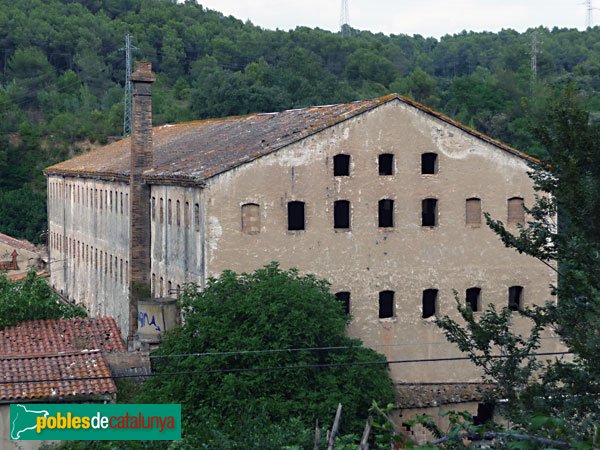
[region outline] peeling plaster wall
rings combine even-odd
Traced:
[[[129,188],[126,183],[101,181],[92,179],[52,176],[48,180],[48,200],[50,268],[50,283],[59,292],[70,300],[84,305],[91,316],[113,316],[125,336],[128,323],[128,286],[129,194]]]
[[[463,301],[467,287],[482,288],[482,304],[507,305],[509,285],[524,286],[524,304],[542,303],[550,299],[548,285],[555,280],[552,271],[538,261],[505,248],[494,233],[483,224],[479,227],[465,226],[465,199],[479,196],[483,211],[506,221],[508,197],[521,196],[529,206],[535,200],[525,161],[396,100],[288,147],[208,180],[205,190],[207,234],[206,263],[207,276],[216,275],[224,270],[251,271],[271,261],[279,261],[284,268],[294,267],[328,279],[332,284],[331,292],[350,291],[352,320],[348,332],[393,360],[462,356],[444,337],[431,319],[421,319],[422,290],[429,288],[439,289],[437,314],[457,316],[453,294],[455,288]],[[417,382],[478,381],[479,373],[464,361],[452,362],[398,364],[390,365],[395,381]],[[306,231],[287,231],[287,201],[306,201]],[[241,204],[260,204],[260,234],[241,233]],[[351,230],[341,231],[333,229],[333,204],[335,200],[349,200],[351,204]],[[378,200],[385,198],[395,199],[394,229],[378,229]],[[428,197],[438,198],[438,227],[421,227],[421,200]],[[378,292],[384,290],[395,290],[395,318],[378,319]],[[350,177],[333,177],[333,156],[339,153],[351,154]],[[421,154],[425,152],[438,152],[438,174],[420,175]],[[378,156],[382,153],[394,153],[394,176],[378,176]],[[558,346],[558,339],[549,335],[542,350],[550,351]],[[524,326],[515,318],[515,326],[520,329]]]
[[[204,215],[202,203],[202,192],[200,188],[153,185],[151,189],[151,227],[152,245],[151,249],[152,261],[152,291],[154,297],[175,297],[175,292],[168,292],[169,281],[174,291],[178,285],[182,288],[187,283],[196,283],[204,286],[203,272],[204,222]],[[199,227],[196,226],[196,204],[200,213]],[[163,219],[160,221],[160,202],[162,198],[163,204]],[[179,225],[177,221],[177,200],[180,205]],[[169,223],[169,200],[171,200],[171,223]],[[160,278],[163,278],[163,289],[160,293]],[[188,215],[184,214],[187,202]]]

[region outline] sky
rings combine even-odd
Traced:
[[[587,9],[584,0],[348,0],[350,24],[353,28],[388,34],[402,34],[440,37],[446,34],[454,34],[463,31],[497,31],[508,28],[524,31],[528,28],[541,25],[551,28],[555,26],[582,29],[586,27]],[[286,30],[301,26],[317,27],[334,31],[339,30],[341,7],[341,0],[196,0],[203,6],[243,20],[248,20],[264,28]],[[600,23],[600,10],[595,10],[595,24]],[[600,0],[595,1],[600,8]]]

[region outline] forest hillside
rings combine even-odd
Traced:
[[[135,49],[132,59],[151,61],[158,77],[154,87],[154,120],[156,124],[334,103],[371,98],[394,92],[409,96],[460,121],[532,155],[541,155],[544,149],[531,135],[527,122],[544,108],[546,99],[563,84],[574,83],[591,111],[600,112],[600,27],[581,32],[573,29],[532,29],[522,33],[507,29],[497,33],[462,33],[437,39],[420,36],[386,35],[350,29],[344,34],[301,27],[291,31],[270,31],[205,8],[193,1],[178,3],[166,0],[0,0],[0,232],[43,243],[46,219],[44,167],[120,137],[123,129],[123,88],[125,75],[124,36],[130,32]],[[531,80],[530,45],[534,32],[539,43],[537,79]]]

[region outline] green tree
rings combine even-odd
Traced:
[[[361,431],[373,400],[386,404],[393,399],[393,390],[384,356],[363,347],[360,341],[345,336],[347,319],[342,306],[328,290],[328,283],[311,275],[300,275],[296,270],[284,271],[273,263],[250,274],[225,271],[219,279],[211,279],[204,291],[198,293],[195,286],[188,287],[183,297],[184,325],[165,335],[160,347],[153,355],[155,376],[145,383],[144,391],[152,394],[140,398],[144,401],[179,402],[183,404],[184,428],[187,442],[217,448],[281,448],[267,443],[275,435],[293,444],[310,437],[316,419],[321,424],[330,424],[339,401],[344,405],[342,432]],[[329,348],[324,350],[280,351],[293,348]],[[252,429],[253,443],[242,436]],[[171,372],[187,372],[178,376],[160,376]],[[220,355],[192,356],[216,351]],[[232,447],[220,447],[226,440]]]
[[[49,286],[46,279],[37,275],[32,271],[23,280],[12,281],[4,274],[0,274],[0,329],[17,324],[23,321],[29,320],[52,319],[75,317],[84,317],[85,313],[78,307],[60,302],[59,298]]]

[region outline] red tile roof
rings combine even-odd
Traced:
[[[154,161],[152,170],[145,172],[144,178],[151,183],[202,184],[206,179],[273,152],[337,124],[389,102],[398,101],[413,107],[437,119],[450,124],[492,145],[500,150],[530,161],[537,161],[510,147],[408,98],[393,94],[381,98],[342,104],[303,108],[274,113],[259,113],[246,116],[204,120],[153,128]],[[84,176],[127,181],[130,173],[130,138],[126,138],[48,168],[44,172],[49,175]]]
[[[8,358],[0,356],[0,403],[12,403],[16,401],[30,400],[39,400],[54,401],[79,399],[83,397],[101,400],[116,393],[116,386],[112,379],[110,370],[101,352],[94,352],[65,355],[43,356]]]
[[[109,316],[102,318],[81,318],[28,321],[0,330],[0,402],[47,399],[51,400],[71,399],[84,397],[88,399],[115,393],[116,387],[111,377],[111,371],[102,352],[125,352],[126,348],[115,320]],[[79,380],[76,378],[93,378]]]
[[[0,330],[0,357],[7,356],[20,356],[51,355],[65,353],[73,353],[83,351],[102,350],[108,352],[125,352],[126,348],[115,320],[111,316],[101,318],[80,318],[49,320],[37,320],[23,322],[17,325]]]

